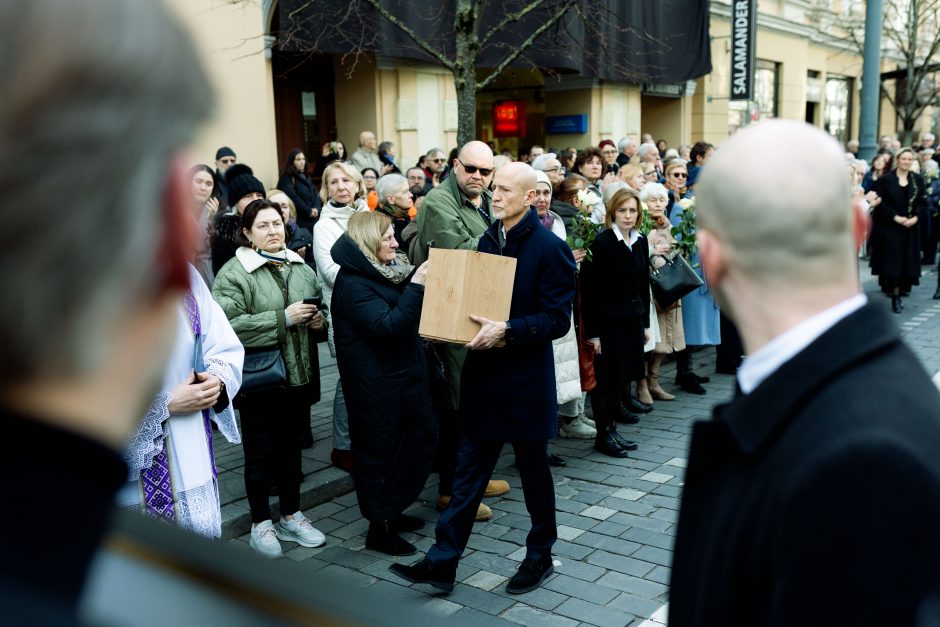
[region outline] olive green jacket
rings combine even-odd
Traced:
[[[479,240],[489,226],[479,211],[465,205],[456,182],[456,175],[452,173],[445,181],[429,192],[417,214],[418,235],[422,244],[433,242],[432,248],[477,250]],[[460,390],[460,376],[468,349],[456,344],[440,344],[438,351],[445,365],[451,409],[455,411],[459,408]],[[487,203],[491,202],[492,193],[488,190],[483,193]]]
[[[240,340],[246,349],[279,346],[283,354],[290,386],[313,384],[319,389],[319,368],[316,343],[326,340],[326,324],[321,331],[313,331],[302,325],[287,326],[285,310],[290,304],[320,295],[321,289],[315,273],[296,253],[288,251],[288,260],[279,271],[251,248],[241,247],[236,252],[236,256],[228,261],[217,274],[212,290],[213,296],[223,310]]]

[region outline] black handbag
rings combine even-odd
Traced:
[[[283,356],[279,347],[265,347],[263,348],[246,348],[242,373],[242,384],[239,390],[238,397],[244,397],[258,392],[286,388],[288,383],[287,370]]]
[[[666,263],[660,268],[653,267],[651,262],[650,281],[654,299],[661,310],[667,309],[684,296],[703,285],[703,281],[695,272],[684,258],[680,255],[676,255],[671,259],[666,258]]]

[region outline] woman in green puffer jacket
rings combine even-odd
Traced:
[[[254,348],[279,348],[284,359],[288,380],[285,388],[254,392],[238,398],[245,458],[245,483],[252,519],[250,546],[265,556],[278,557],[282,554],[278,540],[289,540],[308,547],[320,546],[325,539],[299,511],[301,464],[301,427],[310,420],[310,406],[319,400],[320,390],[317,342],[325,341],[327,334],[326,321],[316,305],[304,304],[304,299],[320,298],[321,289],[315,273],[298,255],[285,247],[285,231],[280,209],[268,200],[255,200],[242,213],[242,245],[216,276],[213,294],[248,353]],[[279,488],[281,519],[276,525],[272,524],[268,500],[272,480]]]

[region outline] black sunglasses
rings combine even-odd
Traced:
[[[471,175],[478,172],[480,173],[483,178],[487,177],[493,172],[493,168],[481,168],[476,166],[464,164],[461,160],[457,159],[458,161],[463,167],[466,173]]]
[[[672,175],[671,176],[679,178],[686,178],[689,176],[685,173],[675,172],[670,174]]]

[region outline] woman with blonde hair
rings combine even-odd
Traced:
[[[323,286],[323,303],[330,308],[334,285],[340,266],[332,259],[331,247],[346,231],[349,220],[355,213],[369,210],[363,199],[365,188],[362,176],[353,164],[336,161],[326,166],[323,174],[320,197],[324,204],[319,220],[314,227],[313,240],[313,251],[319,279]],[[346,408],[341,382],[337,380],[333,404],[333,449],[330,462],[350,473],[352,464]],[[329,344],[331,355],[335,356],[332,327],[329,328]]]
[[[435,432],[424,350],[418,330],[423,300],[427,261],[416,269],[399,250],[390,216],[383,212],[356,213],[349,220],[347,232],[331,247],[331,256],[339,266],[332,305],[337,363],[346,391],[353,461],[352,471],[361,514],[370,522],[365,547],[390,555],[411,555],[417,549],[398,534],[418,530],[425,524],[420,519],[402,514],[418,497],[431,471]]]
[[[629,164],[622,167],[621,168],[618,173],[620,180],[628,185],[633,189],[638,192],[641,190],[646,181],[643,170],[640,166]],[[655,171],[655,168],[651,165],[650,167]]]

